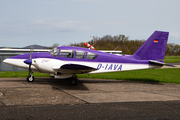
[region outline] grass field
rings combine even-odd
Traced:
[[[180,63],[180,56],[165,56],[164,62],[167,63]]]
[[[117,72],[109,73],[91,74],[89,76],[86,74],[78,74],[77,77],[79,78],[83,78],[100,79],[107,79],[124,80],[137,81],[158,82],[169,83],[173,83],[180,84],[180,68],[171,68],[167,69],[151,69],[143,70],[129,71]],[[28,73],[27,71],[19,72],[2,72],[1,70],[0,75],[1,78],[8,77],[27,77]],[[50,77],[50,75],[42,73],[34,73],[34,76],[37,77]]]
[[[109,79],[122,80],[139,81],[157,82],[170,83],[175,83],[180,84],[180,68],[171,68],[167,69],[150,69],[144,70],[128,71],[119,72],[109,73],[94,74],[90,74],[89,76],[85,74],[77,74],[78,78],[87,78],[104,79]]]
[[[27,77],[28,75],[28,71],[14,71],[16,72],[12,71],[0,71],[0,78],[4,78],[9,77],[9,78],[14,77]],[[42,73],[38,73],[36,72],[32,74],[36,77],[50,77],[50,75],[48,74]]]

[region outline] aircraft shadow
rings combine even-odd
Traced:
[[[8,82],[13,84],[13,82],[22,83],[22,82],[26,84],[33,84],[31,85],[35,84],[44,85],[42,84],[47,85],[51,85],[52,87],[52,89],[57,90],[89,90],[83,83],[78,81],[78,84],[76,86],[72,86],[69,84],[69,80],[63,79],[65,80],[61,80],[52,78],[35,78],[35,81],[33,82],[28,82],[27,83],[26,78],[7,78],[2,80],[1,78],[0,82],[4,82],[8,83]]]
[[[125,80],[105,80],[101,79],[103,80],[95,79],[84,79],[86,80],[81,79],[80,82],[85,83],[139,83],[157,85],[165,85],[163,83],[159,83],[161,82],[153,79],[142,78],[140,79],[129,78]]]
[[[35,82],[32,83],[37,84],[47,84],[52,86],[52,89],[57,90],[89,90],[84,84],[78,81],[78,84],[75,86],[73,86],[69,85],[69,80],[64,79],[60,79],[46,78],[37,78],[36,77]]]
[[[108,83],[106,84],[111,83],[134,83],[145,84],[160,85],[164,85],[164,84],[159,82],[159,81],[152,79],[138,79],[130,78],[126,80],[111,80],[95,79],[82,79],[78,80],[78,84],[75,86],[73,86],[69,85],[69,81],[65,79],[61,80],[52,78],[36,78],[34,82],[31,83],[26,81],[26,78],[22,79],[23,78],[19,79],[20,78],[14,79],[15,78],[11,79],[8,79],[8,78],[4,80],[1,80],[1,82],[24,82],[28,84],[40,84],[51,85],[53,90],[89,90],[88,87],[85,86],[84,83],[94,84],[95,83]]]
[[[126,79],[128,80],[124,80],[126,81],[130,82],[128,81],[134,82],[138,82],[147,84],[151,84],[154,85],[152,84],[157,85],[164,85],[164,84],[157,80],[144,78],[137,78],[139,79],[131,78]]]

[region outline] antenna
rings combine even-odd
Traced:
[[[96,39],[94,38],[98,36],[91,36],[89,37],[93,37],[93,48],[95,44],[96,44],[94,39]]]
[[[118,46],[113,50],[114,52],[118,47]],[[113,52],[109,53],[112,54],[112,53]]]
[[[113,50],[114,52],[118,47],[118,46]]]

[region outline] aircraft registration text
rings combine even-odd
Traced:
[[[97,69],[111,70],[114,70],[121,71],[122,67],[122,65],[118,64],[100,64],[102,63],[98,64]]]

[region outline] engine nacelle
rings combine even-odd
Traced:
[[[35,68],[41,72],[52,73],[54,73],[54,69],[53,71],[52,66],[56,65],[54,64],[58,64],[60,63],[55,63],[58,61],[51,59],[32,59],[32,64]]]
[[[54,78],[58,79],[62,79],[69,78],[73,76],[73,74],[63,74],[59,75],[55,75]]]

